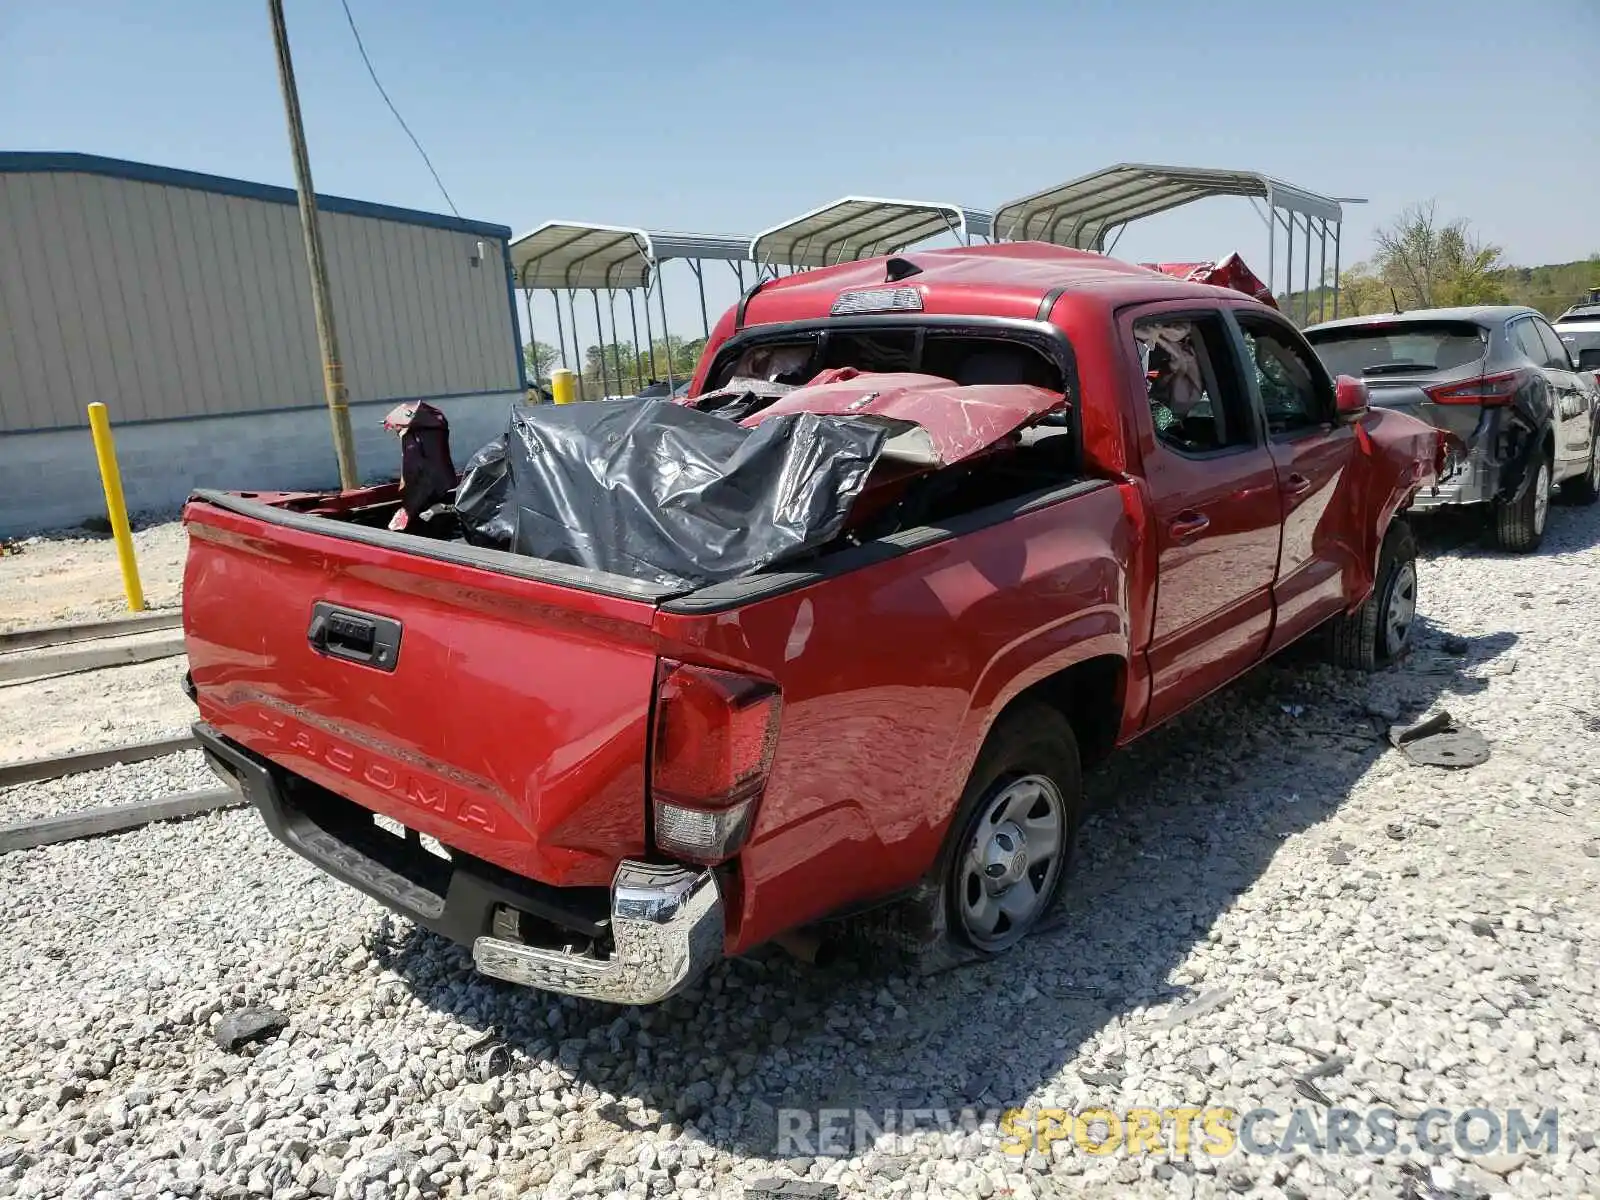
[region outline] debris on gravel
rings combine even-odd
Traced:
[[[223,1050],[234,1051],[247,1044],[256,1042],[281,1032],[288,1025],[288,1018],[273,1008],[261,1006],[251,1006],[222,1015],[212,1031],[212,1037]]]
[[[1600,509],[1555,508],[1541,554],[1513,557],[1475,548],[1430,552],[1420,564],[1422,628],[1411,659],[1371,677],[1289,660],[1273,663],[1115,757],[1086,780],[1093,805],[1061,922],[1001,957],[925,978],[857,958],[812,968],[767,951],[722,964],[688,993],[651,1009],[622,1009],[522,990],[475,976],[467,952],[414,928],[285,850],[247,809],[0,857],[0,1198],[509,1198],[737,1199],[775,1179],[853,1197],[1330,1197],[1415,1195],[1537,1198],[1600,1195],[1600,858],[1600,767],[1574,704],[1600,691]],[[1198,1124],[1187,1151],[1087,1153],[1115,1117],[1134,1133],[1132,1110],[1221,1107],[1281,1114],[1255,1132],[1273,1152],[1206,1153]],[[1388,722],[1445,708],[1492,742],[1490,760],[1463,771],[1418,770],[1381,736]],[[1360,1154],[1328,1142],[1336,1114],[1393,1112],[1404,1135],[1432,1109],[1479,1117],[1435,1126],[1447,1144]],[[225,1013],[266,1005],[288,1018],[276,1036],[229,1054],[214,1038]],[[106,804],[150,784],[147,763],[77,784]],[[1513,1112],[1530,1124],[1555,1112],[1560,1136],[1529,1145],[1486,1136],[1485,1112],[1505,1135]],[[1066,1115],[1072,1135],[1032,1136],[1049,1112]],[[503,1046],[503,1070],[477,1069],[486,1045]],[[1527,608],[1492,603],[1520,588]]]

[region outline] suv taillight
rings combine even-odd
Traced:
[[[1499,407],[1511,405],[1518,390],[1522,387],[1530,372],[1522,369],[1509,371],[1483,376],[1460,383],[1435,385],[1423,389],[1434,403],[1445,404],[1476,405],[1487,407]]]
[[[772,762],[781,710],[781,693],[775,685],[758,678],[734,672],[666,661],[658,685],[650,786],[656,846],[668,854],[707,864],[721,862],[737,851],[744,839]]]

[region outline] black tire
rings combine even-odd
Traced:
[[[1561,485],[1561,496],[1564,502],[1575,505],[1586,506],[1594,504],[1600,497],[1600,447],[1592,440],[1588,463],[1584,474],[1564,481]]]
[[[1369,671],[1376,670],[1406,653],[1415,619],[1417,591],[1416,557],[1417,543],[1410,523],[1398,517],[1390,523],[1380,554],[1375,584],[1366,601],[1353,613],[1335,618],[1328,627],[1328,656],[1336,666]],[[1405,620],[1396,640],[1396,621],[1403,616]]]
[[[993,727],[977,759],[951,823],[949,834],[918,905],[923,911],[915,924],[925,932],[917,953],[927,970],[1002,953],[1042,924],[1059,903],[1067,881],[1084,803],[1079,752],[1072,726],[1056,708],[1029,701],[1006,712]],[[1026,804],[1026,792],[1046,779],[1059,799],[1059,841],[1050,868],[1036,879],[1030,866],[1003,892],[1030,906],[1024,919],[997,926],[990,937],[979,936],[970,923],[970,894],[965,889],[972,877],[972,851],[1004,845],[1008,823],[993,820],[993,810],[1010,794]],[[1050,796],[1044,794],[1030,814],[1054,805]],[[1026,881],[1031,891],[1018,891]]]
[[[1540,456],[1533,468],[1537,476],[1517,500],[1509,502],[1497,502],[1494,509],[1494,534],[1497,545],[1504,550],[1517,553],[1531,553],[1540,547],[1546,526],[1553,473],[1549,456]]]

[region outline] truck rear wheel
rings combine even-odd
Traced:
[[[1328,629],[1328,655],[1337,666],[1372,671],[1401,656],[1408,647],[1416,612],[1417,598],[1416,539],[1409,523],[1398,517],[1391,522],[1381,549],[1375,586],[1365,602],[1353,613],[1335,618]]]
[[[1058,902],[1063,892],[1080,821],[1082,804],[1081,768],[1076,740],[1071,725],[1058,710],[1042,704],[1027,704],[1005,714],[990,733],[964,791],[941,862],[938,895],[943,921],[934,923],[947,947],[988,956],[1008,949],[1038,925]]]

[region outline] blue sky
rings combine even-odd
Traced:
[[[1571,260],[1600,249],[1600,0],[1261,2],[994,1],[987,5],[814,0],[804,5],[696,0],[684,3],[349,0],[378,71],[465,215],[526,229],[554,217],[745,234],[846,193],[928,197],[983,207],[1120,160],[1258,169],[1321,192],[1370,199],[1346,218],[1346,262],[1369,250],[1371,229],[1412,201],[1436,199],[1443,216],[1466,216],[1515,263]],[[0,148],[92,152],[270,182],[293,182],[264,3],[209,0],[61,0],[0,5]],[[445,206],[426,170],[368,80],[337,0],[286,0],[318,190],[442,212]],[[1239,249],[1251,263],[1264,257],[1264,229],[1246,203],[1221,199],[1135,225],[1117,248],[1123,258],[1195,259]]]

